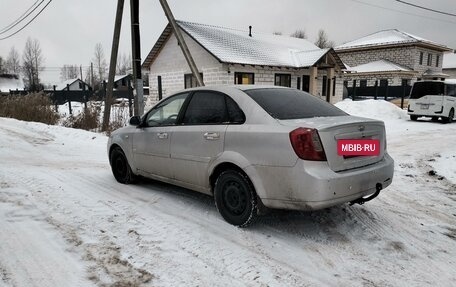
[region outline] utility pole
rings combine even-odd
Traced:
[[[175,34],[182,51],[187,62],[197,82],[198,86],[204,86],[203,80],[200,74],[188,48],[179,28],[176,22],[171,10],[168,5],[166,0],[159,0],[162,6],[166,16]]]
[[[134,106],[134,115],[138,116],[142,116],[144,112],[144,108],[143,85],[141,67],[141,56],[140,41],[139,18],[139,0],[130,0],[131,22],[131,39],[132,43],[133,73],[133,79],[135,95]]]
[[[107,90],[106,92],[104,114],[103,118],[102,131],[107,131],[109,126],[111,106],[113,93],[114,80],[115,74],[116,64],[118,53],[120,35],[124,2],[124,0],[118,0],[116,13],[115,24],[111,54],[109,70]]]
[[[82,69],[82,65],[80,65],[80,78],[81,76],[80,80],[83,81],[84,81],[83,76]]]

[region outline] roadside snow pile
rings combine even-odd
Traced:
[[[437,170],[437,174],[440,176],[444,176],[447,180],[454,184],[456,184],[456,151],[454,150],[449,150],[445,152],[442,152],[439,156],[435,158],[435,161],[429,163],[435,170]]]
[[[353,101],[349,99],[345,100],[337,103],[334,105],[343,110],[351,115],[370,118],[377,119],[385,121],[396,120],[398,119],[403,120],[408,119],[407,112],[401,109],[395,105],[389,102],[382,100],[375,100]]]

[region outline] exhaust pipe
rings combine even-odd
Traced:
[[[377,197],[382,189],[383,189],[383,187],[381,183],[376,183],[376,192],[368,197],[364,198],[365,197],[361,197],[353,201],[351,201],[349,205],[351,206],[355,204],[359,204],[362,205],[367,202]]]

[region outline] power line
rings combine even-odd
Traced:
[[[456,14],[445,12],[433,9],[418,5],[404,1],[400,0],[396,0],[394,1],[399,2],[403,4],[415,7],[421,9],[433,12],[450,16],[456,17]]]
[[[0,39],[0,40],[4,40],[9,38],[15,35],[21,31],[25,28],[39,16],[47,7],[52,1],[53,0],[49,0],[49,1],[34,17],[21,28],[12,34],[11,34],[8,36],[1,38]]]
[[[0,34],[3,34],[7,32],[16,26],[24,20],[40,6],[44,1],[45,0],[42,0],[41,1],[37,6],[36,3],[41,0],[37,0],[34,4],[30,7],[18,18],[10,24],[1,30],[0,29]],[[34,8],[33,9],[33,10],[30,9]]]
[[[350,0],[352,1],[361,4],[377,8],[385,10],[391,11],[408,15],[417,17],[424,18],[436,21],[449,23],[452,24],[456,24],[456,22],[442,19],[416,14],[390,8],[388,8],[381,6],[357,0]]]

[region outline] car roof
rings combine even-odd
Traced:
[[[230,89],[234,89],[244,91],[259,89],[291,89],[287,87],[286,87],[270,85],[208,85],[210,86],[196,87],[183,90],[184,91],[206,90],[211,90],[218,91],[222,92]]]

